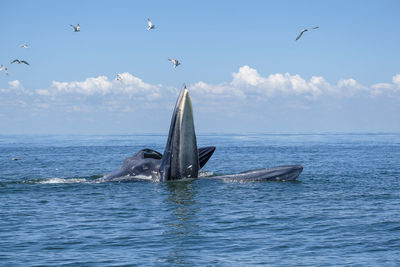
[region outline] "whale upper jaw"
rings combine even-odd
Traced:
[[[159,172],[160,174],[160,181],[176,180],[186,178],[197,178],[200,167],[199,164],[199,157],[195,132],[192,106],[188,90],[185,85],[184,85],[180,93],[173,112],[167,143],[162,158]]]

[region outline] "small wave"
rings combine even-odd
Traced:
[[[77,183],[84,183],[88,181],[84,178],[59,178],[55,177],[53,178],[48,178],[37,180],[26,181],[27,183],[42,184],[60,184]]]
[[[200,171],[198,175],[199,178],[205,177],[209,177],[214,175],[214,173],[210,171]]]
[[[107,177],[94,180],[90,181],[92,183],[114,182],[125,182],[144,181],[155,181],[152,176],[140,175],[137,175],[133,176],[124,176],[112,178],[107,178]]]

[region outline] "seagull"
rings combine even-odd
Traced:
[[[121,81],[122,80],[122,76],[119,74],[117,74],[117,78],[116,79],[117,81]]]
[[[23,159],[21,158],[12,158],[13,161],[17,161]]]
[[[147,19],[148,26],[148,30],[150,30],[155,28],[155,25],[153,25],[150,19]]]
[[[70,25],[74,30],[74,32],[79,32],[80,30],[80,24],[77,24],[77,26],[71,25],[70,23]]]
[[[172,62],[174,64],[174,68],[175,68],[179,65],[181,64],[178,60],[169,58],[167,59]]]
[[[27,62],[28,61],[22,60],[15,59],[15,60],[11,62],[11,64],[16,62],[17,63],[19,64],[23,63],[27,65],[31,65]]]
[[[29,46],[26,44],[21,44],[20,47],[22,47],[26,49],[29,49]]]
[[[0,70],[4,71],[5,74],[8,75],[8,72],[6,67],[2,64],[1,65]]]
[[[304,32],[308,31],[309,30],[318,29],[319,28],[317,25],[316,27],[310,28],[306,28],[302,30],[298,36],[297,35],[296,41],[300,39]]]

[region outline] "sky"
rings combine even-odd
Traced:
[[[196,133],[400,133],[400,32],[399,1],[162,1],[15,1],[1,0],[0,5],[0,61],[8,70],[9,76],[0,70],[0,134],[167,134],[174,105],[182,85],[186,83],[192,100]],[[302,28],[320,27],[304,33],[300,40],[294,41]],[[178,59],[182,64],[175,69],[168,58]],[[156,28],[147,31],[147,18],[151,19]],[[11,63],[14,59],[26,60],[30,65]],[[81,32],[74,32],[70,25],[81,24]],[[29,49],[21,48],[20,44],[29,44]],[[118,74],[122,75],[122,81],[115,80]]]

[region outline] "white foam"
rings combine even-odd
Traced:
[[[210,171],[200,171],[198,174],[199,179],[201,177],[209,177],[213,175],[214,173]]]
[[[72,178],[68,179],[64,178],[58,178],[54,177],[56,178],[50,178],[42,180],[37,182],[39,184],[58,184],[75,183],[79,183],[86,182],[87,180],[83,178]]]

